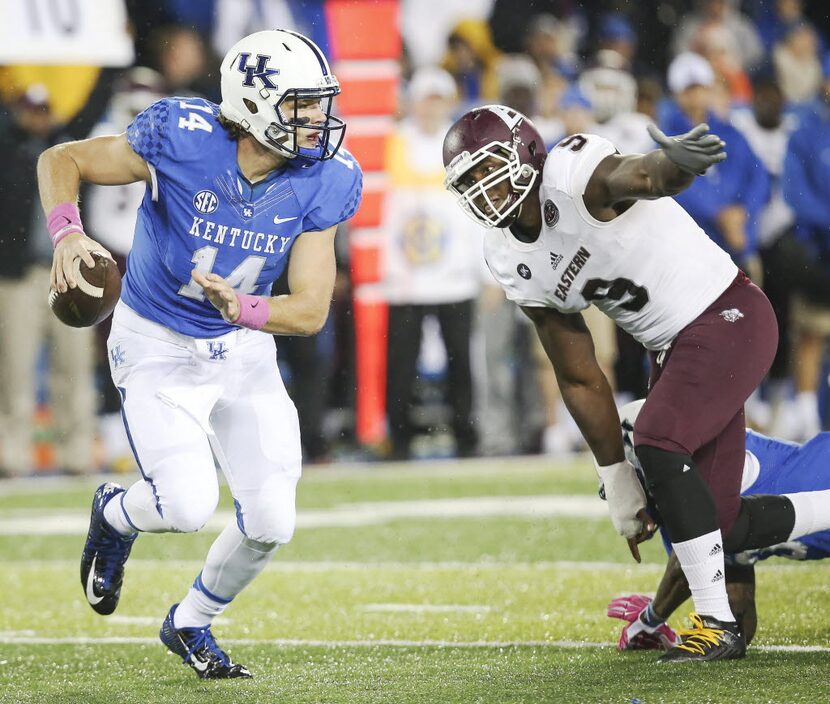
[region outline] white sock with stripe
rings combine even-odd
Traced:
[[[830,529],[830,489],[821,491],[803,492],[789,494],[784,494],[792,503],[795,513],[795,520],[793,528],[788,539],[791,541],[809,534]]]
[[[118,533],[124,537],[133,535],[139,531],[131,524],[123,504],[125,493],[120,493],[111,499],[104,507],[103,513],[105,521]]]
[[[719,529],[693,539],[672,544],[688,582],[695,608],[699,615],[713,617],[721,621],[734,622],[735,618],[730,608],[726,589],[723,545],[721,533]]]
[[[204,567],[185,597],[176,609],[174,616],[174,627],[179,628],[203,627],[212,623],[213,619],[224,611],[235,596],[243,590],[265,567],[279,544],[265,544],[250,540],[242,533],[235,522],[226,527],[214,542],[209,551]]]

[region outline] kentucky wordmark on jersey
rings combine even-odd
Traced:
[[[531,243],[520,242],[506,229],[488,229],[485,238],[485,257],[493,275],[504,289],[507,297],[522,306],[554,308],[564,313],[575,313],[594,304],[650,350],[662,349],[727,288],[738,273],[734,263],[671,197],[650,201],[638,201],[610,222],[598,221],[589,214],[582,198],[587,184],[600,161],[617,151],[609,141],[596,135],[572,135],[551,150],[545,163],[539,195],[543,222],[540,238]]]
[[[271,286],[285,269],[293,242],[304,232],[324,230],[351,217],[360,203],[362,176],[359,165],[344,148],[328,161],[292,160],[257,184],[248,184],[237,168],[237,144],[217,121],[218,107],[209,101],[193,98],[170,98],[156,102],[139,115],[128,128],[127,135],[131,148],[149,164],[153,180],[139,208],[135,236],[122,293],[123,301],[142,316],[192,337],[215,337],[234,329],[206,299],[200,287],[190,278],[193,269],[222,276],[240,293],[269,295]]]

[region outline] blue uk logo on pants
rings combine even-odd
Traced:
[[[210,341],[207,343],[210,354],[210,360],[214,361],[221,360],[226,360],[228,351],[225,345],[225,342],[219,341]]]
[[[110,356],[113,368],[117,368],[126,361],[126,353],[122,350],[121,345],[115,345],[110,351]]]

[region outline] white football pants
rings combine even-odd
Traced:
[[[291,540],[296,522],[295,491],[301,472],[301,449],[297,412],[280,378],[272,336],[242,328],[213,339],[194,339],[141,317],[121,302],[115,310],[108,348],[112,377],[121,394],[125,426],[143,477],[127,490],[123,502],[126,519],[138,530],[149,532],[192,532],[200,529],[216,509],[219,493],[216,465],[225,475],[235,502],[238,529],[254,543],[277,546]]]

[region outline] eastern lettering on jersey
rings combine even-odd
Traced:
[[[556,270],[563,259],[563,255],[552,252],[550,252],[550,260],[552,268]]]
[[[250,53],[241,53],[239,57],[238,70],[246,75],[242,85],[250,87],[254,86],[254,78],[258,78],[262,83],[263,88],[275,89],[278,87],[270,80],[270,76],[279,74],[281,70],[274,68],[269,68],[267,65],[271,57],[266,55],[257,54],[255,66],[249,66]]]
[[[543,210],[545,224],[549,227],[554,227],[559,219],[559,210],[551,199],[547,199],[544,203]]]
[[[209,190],[201,190],[194,196],[193,203],[195,209],[200,212],[206,214],[214,213],[218,206],[218,199],[215,193]]]
[[[569,263],[561,277],[554,294],[560,301],[565,302],[575,279],[585,265],[591,255],[589,251],[583,245],[575,254]]]
[[[520,263],[517,267],[517,272],[519,276],[526,280],[530,279],[532,275],[530,268],[524,263]]]

